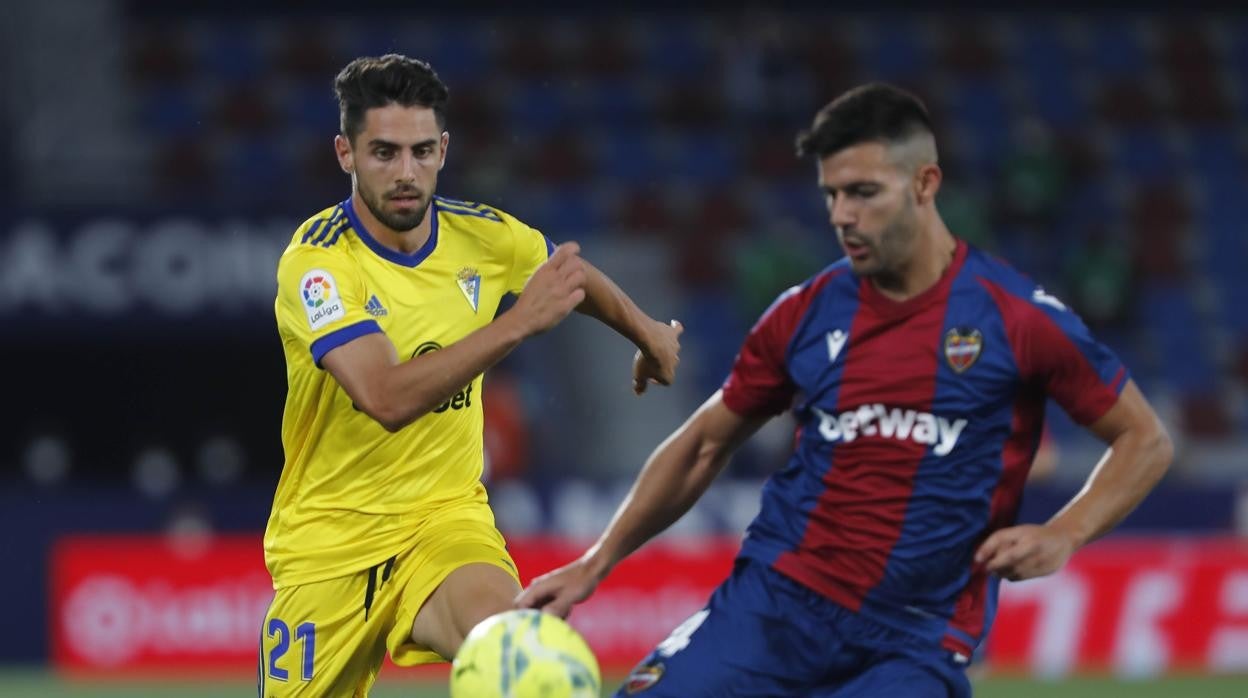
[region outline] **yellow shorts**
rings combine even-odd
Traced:
[[[451,572],[464,565],[482,562],[496,565],[520,580],[487,505],[481,503],[479,509],[458,510],[449,517],[432,520],[420,529],[408,549],[376,566],[348,576],[279,589],[262,625],[258,679],[261,698],[315,697],[320,698],[364,698],[374,682],[387,650],[395,663],[404,667],[450,660],[413,643],[410,636],[413,621],[426,600]]]

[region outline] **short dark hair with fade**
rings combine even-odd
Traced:
[[[813,156],[821,158],[834,154],[850,146],[866,142],[896,142],[921,132],[934,133],[926,105],[912,93],[890,84],[875,82],[856,87],[844,93],[822,108],[816,115],[810,129],[799,133],[796,140],[797,154],[801,157]]]
[[[446,128],[446,108],[450,92],[428,63],[399,54],[388,54],[380,57],[360,57],[352,61],[339,72],[334,81],[334,88],[339,104],[341,133],[352,141],[363,129],[364,116],[368,109],[383,107],[392,103],[407,107],[422,106],[433,109],[440,130]]]

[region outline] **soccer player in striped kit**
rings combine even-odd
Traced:
[[[1173,453],[1169,436],[1124,367],[1064,304],[1003,262],[959,240],[945,226],[934,203],[942,178],[929,114],[917,97],[891,86],[871,83],[849,91],[823,108],[797,142],[800,155],[815,157],[830,221],[847,256],[779,296],[751,330],[724,385],[654,452],[606,531],[580,559],[535,580],[516,602],[566,616],[618,562],[686,513],[740,444],[770,418],[790,408],[799,424],[793,455],[763,488],[761,510],[749,528],[733,570],[702,610],[682,624],[639,665],[617,695],[726,698],[730,696],[923,697],[971,695],[964,669],[991,626],[1000,578],[1020,580],[1054,573],[1080,547],[1111,529],[1138,504],[1164,474]],[[1044,525],[1015,525],[1023,484],[1039,443],[1048,397],[1111,447],[1077,495]]]

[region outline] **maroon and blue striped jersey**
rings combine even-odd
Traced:
[[[1053,398],[1078,424],[1089,425],[1111,409],[1129,378],[1125,368],[1068,307],[1003,262],[960,241],[952,263],[935,286],[903,303],[890,300],[841,261],[781,295],[752,328],[722,389],[726,407],[744,416],[773,415],[791,408],[799,424],[793,453],[785,467],[771,476],[763,489],[761,510],[749,527],[740,555],[760,561],[850,610],[931,639],[968,656],[985,636],[994,614],[998,580],[973,563],[974,550],[993,530],[1014,524],[1027,474],[1041,438],[1046,398]]]

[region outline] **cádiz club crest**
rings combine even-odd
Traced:
[[[951,329],[946,333],[944,343],[944,353],[950,367],[957,373],[962,374],[971,367],[977,360],[982,352],[983,340],[982,333],[978,329],[961,327]]]
[[[481,277],[475,268],[470,267],[466,267],[459,270],[456,276],[456,280],[459,287],[473,309],[474,313],[478,311],[481,281]]]

